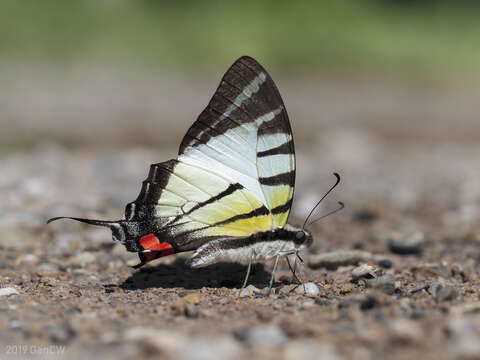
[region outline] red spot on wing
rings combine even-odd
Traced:
[[[158,238],[153,234],[149,234],[142,237],[139,241],[144,250],[152,250],[148,252],[142,252],[148,262],[160,257],[171,255],[175,253],[175,252],[171,244],[167,242],[160,242]]]
[[[149,234],[144,236],[140,239],[140,244],[146,251],[147,249],[151,250],[160,243],[159,239],[153,234]]]

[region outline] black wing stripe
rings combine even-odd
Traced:
[[[282,133],[286,134],[290,134],[291,130],[287,127],[283,112],[286,110],[282,107],[282,113],[277,116],[269,122],[265,122],[260,125],[258,129],[258,136],[268,135]],[[292,144],[292,150],[293,148],[293,141]]]
[[[250,79],[248,79],[244,76],[245,74],[238,70],[237,67],[232,67],[231,71],[239,78],[243,80],[248,84],[256,77],[261,73],[255,73],[255,76]]]
[[[258,70],[255,65],[252,67],[248,58],[243,58],[238,62],[239,68],[247,69],[250,72],[257,76],[262,72],[263,72],[267,73],[260,68]]]
[[[250,97],[251,102],[245,101],[245,107],[247,107],[252,104],[258,111],[257,115],[259,115],[263,112],[268,112],[271,107],[277,108],[280,107],[284,107],[282,101],[277,98],[278,91],[270,77],[268,76],[266,71],[259,65],[258,66],[259,68],[254,70],[249,66],[245,65],[243,62],[246,60],[250,60],[251,63],[253,61],[248,58],[244,58],[238,62],[239,67],[244,67],[247,71],[252,72],[255,76],[252,78],[254,79],[264,73],[266,80],[259,85],[259,90],[255,93],[255,97],[262,98],[262,102],[256,101]],[[232,72],[236,73],[237,76],[243,78],[243,74],[246,72],[238,71],[237,72],[237,68],[232,68]],[[239,91],[244,92],[245,88]]]
[[[186,236],[193,233],[205,230],[209,228],[220,226],[227,225],[236,221],[241,220],[252,218],[264,215],[269,215],[270,211],[264,206],[262,206],[247,213],[239,214],[232,217],[224,220],[205,227],[188,230],[177,235]],[[198,222],[197,220],[193,219],[194,221]],[[242,229],[240,226],[238,229]]]
[[[233,126],[229,126],[229,127],[225,129],[221,128],[222,129],[217,130],[219,134],[223,134],[228,130],[232,128],[241,127],[242,127],[243,124],[234,120],[231,116],[226,116],[228,117],[224,117],[224,119],[229,120],[235,125]],[[251,145],[246,138],[244,138],[241,134],[235,135],[240,138],[244,141],[245,145],[252,147]],[[219,111],[213,108],[209,108],[211,111],[216,113],[220,116],[224,115]],[[227,127],[229,125],[223,124],[223,126]]]
[[[229,185],[229,187],[223,191],[207,200],[203,202],[199,203],[193,207],[187,212],[183,215],[187,215],[200,208],[219,200],[227,196],[233,194],[236,190],[240,190],[244,187],[238,183],[234,183],[234,184]]]
[[[242,123],[236,120],[230,116],[225,116],[224,113],[215,108],[211,106],[209,106],[208,109],[217,114],[224,119],[226,119],[230,120],[233,124],[232,128],[233,127],[238,127],[242,126]]]
[[[263,157],[280,154],[292,154],[293,144],[292,140],[289,141],[284,143],[276,147],[263,151],[257,153],[257,157]]]
[[[295,175],[295,171],[293,170],[291,171],[272,176],[268,177],[261,177],[259,178],[259,182],[263,185],[268,185],[272,186],[279,185],[290,185],[294,183]]]
[[[251,98],[251,96],[248,96],[244,91],[248,86],[248,85],[241,88],[236,85],[233,83],[224,78],[223,80],[223,84],[229,85],[232,89],[236,90],[240,93],[238,94],[243,93],[246,97],[247,95],[247,99],[246,100]]]
[[[286,204],[280,205],[272,209],[271,212],[273,215],[283,213],[290,210],[290,209],[292,205],[292,198],[285,203]]]
[[[219,226],[234,222],[238,220],[246,219],[264,215],[269,215],[270,211],[264,206],[261,207],[256,209],[248,213],[247,213],[236,215],[230,218],[214,224],[213,223],[212,227]]]

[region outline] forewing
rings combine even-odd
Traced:
[[[294,148],[290,125],[287,113],[279,92],[270,76],[253,58],[243,57],[234,63],[224,76],[218,88],[208,105],[188,131],[180,146],[178,160],[201,169],[212,170],[234,183],[239,183],[261,202],[273,216],[270,228],[282,227],[287,221],[293,195],[295,175],[295,163]]]

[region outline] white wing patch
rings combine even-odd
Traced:
[[[268,174],[268,176],[273,176],[288,172],[292,170],[291,162],[292,154],[277,154],[275,155],[271,155],[264,157],[259,157],[257,160],[258,173],[263,174]]]
[[[279,134],[273,134],[263,135],[259,137],[257,145],[257,150],[258,152],[262,152],[270,150],[280,146],[292,140],[292,138],[291,134],[288,134],[283,133]]]
[[[264,123],[271,121],[282,112],[283,108],[279,108],[257,118],[254,122],[242,124],[243,125],[227,130],[224,134],[211,138],[207,144],[200,144],[194,147],[188,147],[183,154],[177,158],[184,163],[197,166],[201,168],[213,170],[226,177],[232,182],[238,182],[255,195],[263,204],[269,205],[258,180],[259,178],[257,155],[258,127]],[[231,147],[225,146],[224,140],[236,136],[239,132],[248,143]],[[270,146],[267,138],[264,142],[265,146]],[[238,156],[239,152],[242,156]]]

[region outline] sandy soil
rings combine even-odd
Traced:
[[[131,149],[115,151],[68,150],[52,145],[7,155],[0,162],[1,209],[0,233],[1,239],[0,272],[2,288],[11,288],[14,294],[0,296],[0,336],[5,356],[46,357],[86,358],[93,355],[121,359],[142,355],[188,358],[246,358],[259,355],[269,358],[324,358],[329,359],[358,358],[476,358],[480,352],[480,286],[479,169],[476,163],[480,150],[461,146],[423,149],[419,146],[408,146],[391,151],[391,144],[370,142],[355,155],[364,159],[360,163],[344,155],[365,138],[362,133],[328,133],[332,146],[324,140],[316,151],[329,154],[323,163],[317,165],[315,155],[299,152],[296,203],[291,221],[299,223],[314,202],[334,179],[329,173],[334,169],[342,173],[344,181],[321,212],[341,199],[347,203],[346,211],[312,226],[315,242],[305,257],[308,264],[301,278],[318,286],[318,294],[303,295],[303,287],[296,288],[286,264],[281,264],[271,296],[261,293],[270,278],[271,263],[255,265],[249,289],[239,292],[246,267],[236,264],[219,264],[197,270],[190,269],[186,263],[189,254],[165,258],[136,272],[129,267],[135,256],[112,242],[108,231],[67,221],[44,226],[45,219],[55,215],[73,215],[115,219],[120,217],[124,203],[135,198],[149,163],[170,154],[148,149]],[[359,278],[353,278],[352,269],[369,263],[371,267]],[[320,258],[333,251],[339,252],[332,260]]]
[[[89,127],[96,120],[87,115],[78,142],[98,131],[100,138],[113,129],[102,148],[92,135],[93,148],[68,148],[48,142],[22,150],[15,149],[0,154],[0,341],[2,358],[118,358],[246,359],[251,357],[319,359],[411,359],[480,358],[480,156],[477,99],[465,87],[461,91],[403,87],[392,89],[382,86],[363,91],[364,85],[336,85],[332,81],[313,95],[294,83],[287,86],[287,106],[293,120],[297,150],[297,187],[290,222],[300,224],[314,203],[334,180],[332,171],[341,173],[343,181],[319,211],[319,215],[333,208],[337,200],[346,202],[346,210],[312,226],[315,244],[303,255],[307,263],[300,278],[308,283],[308,294],[294,282],[286,264],[281,262],[272,293],[267,297],[262,289],[268,284],[272,263],[255,265],[248,289],[239,291],[247,267],[236,264],[219,264],[195,271],[187,266],[188,254],[168,257],[136,271],[129,267],[136,257],[111,241],[110,231],[67,221],[44,225],[49,217],[64,215],[109,219],[121,219],[124,205],[136,197],[150,164],[174,157],[176,147],[137,147],[156,142],[150,136],[132,146],[134,136],[120,137],[115,148],[105,144],[115,142],[117,134],[129,132],[122,119],[118,129],[108,117],[102,127]],[[139,124],[139,129],[156,129],[166,144],[179,143],[191,107],[200,108],[206,99],[196,98],[189,106],[165,105],[171,113],[176,106],[185,118],[168,129]],[[43,120],[56,111],[32,104],[15,111],[13,94],[4,119],[11,119],[17,128],[28,128],[36,112]],[[55,129],[65,143],[80,125],[58,127],[59,114],[46,129]],[[316,98],[322,98],[322,116],[316,116]],[[85,107],[72,105],[76,112],[64,111],[79,117]],[[128,105],[120,96],[114,104]],[[41,126],[32,126],[35,138]],[[102,102],[100,108],[117,108]],[[18,91],[31,100],[33,92],[23,93]],[[121,119],[129,117],[124,107]],[[198,93],[193,88],[184,93]]]

